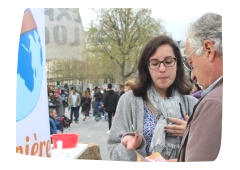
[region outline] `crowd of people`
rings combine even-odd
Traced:
[[[86,88],[82,93],[78,91],[73,87],[71,87],[69,93],[65,92],[68,90],[60,89],[56,88],[56,90],[48,89],[49,116],[50,126],[50,130],[51,134],[63,133],[63,128],[61,125],[61,121],[62,117],[66,117],[65,112],[67,107],[70,114],[70,122],[79,123],[79,117],[81,113],[84,117],[82,121],[85,121],[90,115],[90,110],[93,117],[98,117],[103,116],[103,112],[107,112],[107,119],[109,127],[107,133],[109,133],[111,128],[112,120],[114,116],[118,101],[121,95],[125,92],[121,85],[119,86],[119,90],[114,90],[112,84],[108,83],[106,88],[102,93],[98,86],[95,86],[91,92],[90,88]]]
[[[188,55],[184,61],[177,43],[169,35],[160,35],[153,37],[146,43],[141,52],[137,68],[137,80],[128,80],[123,84],[119,85],[119,91],[113,90],[113,86],[110,82],[102,93],[97,86],[91,91],[88,87],[81,95],[73,88],[68,96],[68,106],[70,110],[70,120],[79,123],[79,109],[84,116],[83,121],[86,121],[92,108],[93,117],[101,114],[101,109],[105,109],[108,114],[108,136],[106,145],[110,154],[110,159],[116,161],[136,161],[136,151],[144,157],[146,157],[154,153],[158,152],[169,162],[208,161],[213,161],[217,158],[221,145],[222,111],[223,75],[222,32],[222,16],[214,13],[206,13],[189,25],[186,37],[186,52]],[[58,116],[64,115],[64,105],[59,91],[54,94],[50,90],[49,95],[49,106],[57,108],[55,109],[50,109],[49,115],[50,119],[50,123],[56,121]],[[185,73],[186,68],[189,71],[191,80],[188,80]],[[51,133],[56,133],[57,125],[51,127]]]
[[[90,88],[86,88],[82,93],[77,91],[75,87],[71,87],[69,92],[63,88],[62,89],[56,88],[56,90],[48,89],[48,97],[49,109],[49,115],[54,109],[56,112],[56,123],[59,124],[59,118],[65,115],[65,108],[67,107],[70,114],[70,118],[71,122],[79,123],[79,114],[82,114],[84,116],[83,121],[90,117],[90,110],[93,116],[103,116],[102,113],[107,112],[108,118],[107,118],[109,125],[109,131],[106,133],[109,133],[111,128],[112,123],[112,119],[115,114],[118,101],[121,95],[127,92],[132,90],[136,85],[136,81],[133,79],[129,79],[125,81],[125,84],[120,84],[118,89],[113,89],[113,84],[109,83],[107,84],[107,88],[102,91],[100,89],[97,85],[91,91]],[[199,99],[202,90],[199,85],[196,83],[194,83],[190,94]],[[62,131],[59,127],[58,130]]]

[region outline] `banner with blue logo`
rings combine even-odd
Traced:
[[[44,8],[26,8],[26,4],[22,1],[7,0],[5,6],[0,7],[0,77],[1,81],[0,86],[0,119],[2,123],[0,123],[1,133],[0,158],[0,169],[12,169],[28,163],[25,162],[50,160],[51,156],[51,146],[47,97],[46,66],[45,45],[44,12]]]
[[[18,57],[17,68],[17,80],[16,103],[16,153],[24,154],[28,155],[44,157],[51,157],[51,143],[49,125],[49,121],[47,89],[46,74],[45,36],[44,9],[42,8],[28,8],[23,13],[23,17],[21,30],[19,42]]]

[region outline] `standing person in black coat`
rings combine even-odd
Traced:
[[[82,107],[81,113],[85,116],[84,117],[83,121],[85,121],[87,117],[88,115],[89,117],[89,113],[91,105],[91,100],[90,95],[88,90],[84,90],[84,92],[83,92],[80,106]]]
[[[106,133],[109,133],[111,128],[112,122],[112,117],[114,116],[116,109],[119,97],[118,93],[113,90],[112,88],[112,84],[110,82],[107,87],[107,90],[105,94],[104,92],[103,101],[103,106],[106,110],[108,114],[109,131]]]

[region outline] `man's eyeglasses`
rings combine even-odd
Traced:
[[[199,48],[197,48],[193,51],[184,59],[183,64],[186,69],[191,72],[193,70],[193,66],[192,65],[188,63],[188,58]]]
[[[160,61],[156,59],[152,59],[148,61],[148,67],[151,69],[158,69],[160,66],[162,62],[165,67],[170,67],[174,66],[176,62],[176,58],[166,58],[162,61]]]

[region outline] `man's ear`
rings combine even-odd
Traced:
[[[206,51],[208,59],[210,60],[208,61],[213,61],[215,57],[215,53],[216,53],[213,42],[210,40],[204,40],[203,51]]]

